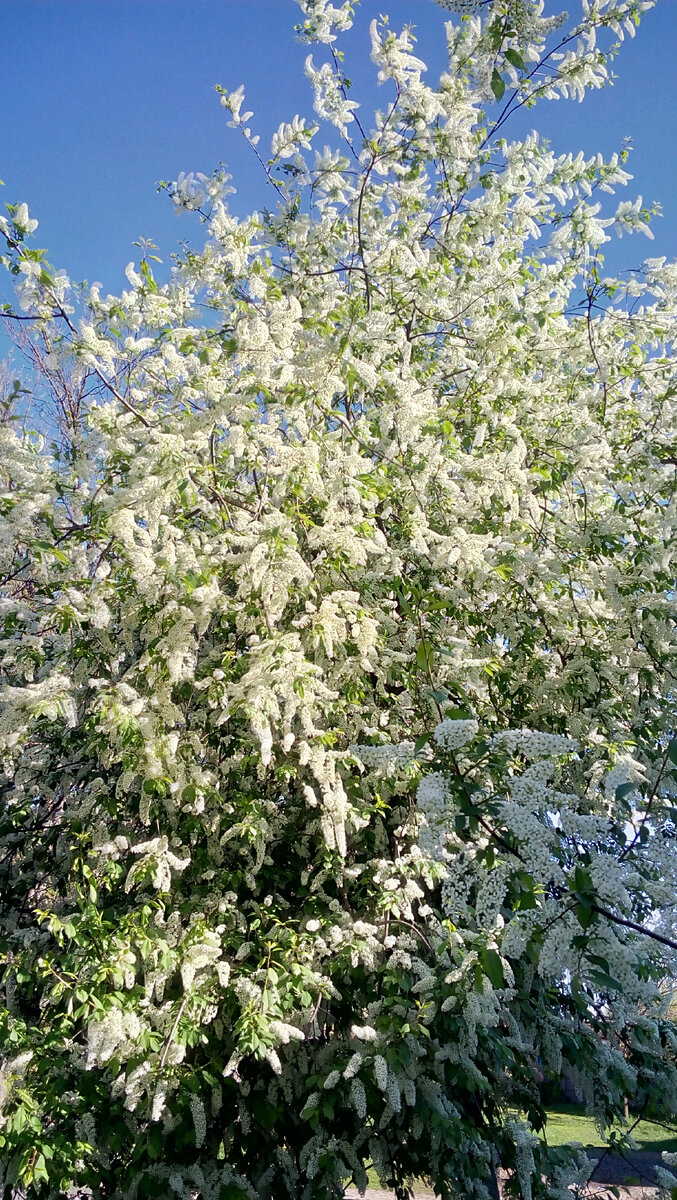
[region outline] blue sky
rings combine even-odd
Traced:
[[[200,245],[202,232],[196,218],[177,217],[168,198],[155,192],[156,181],[175,179],[181,170],[209,172],[223,160],[239,189],[230,206],[240,214],[269,202],[261,170],[238,135],[226,127],[227,116],[212,88],[218,83],[231,89],[244,82],[264,151],[277,124],[298,112],[312,117],[312,107],[302,68],[308,48],[295,42],[293,27],[301,12],[290,0],[4,0],[0,8],[0,154],[1,202],[25,200],[40,223],[35,243],[48,249],[48,260],[78,280],[100,281],[107,292],[124,287],[124,266],[138,253],[132,242],[140,237],[153,238],[167,267],[171,253],[183,239]],[[677,0],[658,0],[657,8],[647,14],[637,37],[626,40],[613,66],[618,79],[614,87],[588,96],[584,103],[545,103],[528,113],[522,127],[538,127],[559,150],[612,153],[629,136],[635,147],[630,166],[636,178],[625,193],[663,202],[664,216],[655,223],[655,242],[627,238],[612,247],[607,264],[615,270],[637,264],[648,254],[677,255],[677,110],[673,84],[677,29]],[[430,0],[363,0],[355,29],[345,41],[347,70],[354,82],[354,98],[365,100],[367,111],[381,101],[368,55],[368,22],[386,10],[394,27],[412,21],[417,27],[421,57],[439,70],[443,60],[443,11]],[[0,298],[11,298],[6,281],[0,278]],[[580,0],[570,0],[571,16],[578,12]],[[549,0],[547,12],[562,6]]]

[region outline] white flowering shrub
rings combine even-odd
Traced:
[[[593,1115],[607,1129],[631,1098],[648,1114],[677,1114],[676,1031],[665,1015],[675,971],[676,821],[675,677],[677,268],[658,258],[620,280],[604,275],[602,246],[614,232],[650,232],[646,209],[605,198],[629,180],[624,157],[558,156],[535,135],[508,141],[510,112],[545,97],[577,96],[607,80],[605,36],[634,28],[647,2],[586,0],[577,25],[532,0],[446,0],[448,67],[437,84],[426,83],[411,31],[372,23],[372,55],[385,100],[371,127],[352,95],[338,43],[355,5],[299,0],[314,117],[283,113],[266,160],[241,88],[219,91],[231,125],[261,158],[266,207],[241,220],[227,208],[228,175],[183,175],[167,188],[177,208],[199,213],[207,235],[203,248],[184,252],[166,285],[155,280],[147,243],[120,297],[76,289],[31,246],[35,222],[22,202],[0,220],[4,262],[18,285],[18,309],[5,312],[34,368],[37,393],[54,400],[44,442],[21,421],[0,421],[0,791],[2,1010],[0,1014],[0,1192],[3,1197],[87,1194],[127,1200],[324,1200],[366,1183],[368,1165],[402,1198],[421,1175],[446,1199],[489,1196],[500,1163],[514,1195],[562,1200],[590,1168],[578,1152],[546,1146],[540,1081],[574,1071]]]

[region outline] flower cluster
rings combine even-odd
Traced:
[[[504,749],[513,754],[520,754],[532,761],[536,761],[548,759],[558,755],[570,754],[576,751],[578,744],[576,740],[560,735],[526,729],[510,730],[495,735],[494,742],[496,746]]]
[[[418,838],[419,847],[434,860],[444,860],[446,853],[445,848],[447,828],[445,820],[447,809],[448,789],[443,775],[437,771],[423,776],[417,788],[417,805],[423,819]]]
[[[469,742],[478,732],[479,727],[477,721],[473,719],[446,719],[435,727],[434,736],[438,746],[451,751],[457,750]]]
[[[397,744],[389,743],[383,743],[379,745],[355,745],[350,748],[351,753],[371,771],[389,771],[408,766],[416,759],[414,743],[410,741],[405,741]]]
[[[235,190],[228,182],[230,176],[220,171],[209,177],[201,172],[185,174],[181,171],[176,182],[171,184],[167,189],[177,207],[190,211],[201,209],[208,203],[212,205],[222,201],[227,194],[232,194]]]

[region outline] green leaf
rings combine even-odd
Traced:
[[[494,987],[501,988],[505,986],[505,978],[502,963],[499,955],[493,948],[483,948],[480,952],[479,958],[485,973]]]
[[[42,552],[50,554],[62,562],[67,563],[68,559],[67,555],[61,550],[57,548],[48,542],[36,539],[33,544],[36,549]]]
[[[637,786],[636,783],[625,783],[616,788],[615,795],[617,802],[621,802],[631,793],[637,790]]]
[[[505,35],[505,30],[503,21],[498,18],[496,18],[489,27],[487,31],[490,48],[495,51],[499,50],[502,44],[503,39]]]
[[[155,294],[157,291],[157,286],[154,280],[153,274],[148,262],[143,258],[140,263],[140,269],[142,274],[146,280],[149,290]]]
[[[39,1152],[33,1166],[33,1179],[36,1181],[44,1181],[48,1180],[48,1175],[45,1158],[43,1154]]]
[[[505,93],[506,87],[504,80],[496,68],[494,68],[490,83],[491,89],[496,99],[500,101]]]
[[[677,765],[677,738],[673,738],[669,744],[667,751],[668,757],[673,763]]]
[[[525,63],[519,51],[514,48],[508,48],[505,52],[505,59],[518,69],[525,69]]]
[[[597,969],[588,971],[588,978],[597,986],[601,988],[605,991],[617,991],[619,994],[623,992],[623,985],[617,980],[605,972]]]
[[[587,869],[577,864],[573,873],[573,877],[571,887],[572,894],[583,903],[590,903],[590,897],[594,892],[591,875]]]
[[[429,667],[429,648],[425,640],[418,643],[416,654],[416,664],[420,669],[427,670]]]

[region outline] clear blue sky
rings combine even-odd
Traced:
[[[239,189],[230,206],[239,214],[269,202],[260,169],[240,137],[226,126],[227,116],[212,88],[219,83],[231,89],[244,82],[265,153],[276,125],[298,113],[312,117],[312,104],[301,66],[309,49],[295,42],[293,28],[301,13],[293,0],[2,0],[0,7],[0,176],[5,182],[0,202],[25,200],[40,223],[35,243],[48,249],[49,261],[79,280],[100,281],[106,291],[124,287],[124,267],[137,252],[132,243],[141,236],[155,240],[167,267],[171,251],[184,239],[200,245],[203,234],[195,217],[177,218],[169,198],[154,191],[158,179],[175,179],[181,170],[209,172],[223,160]],[[614,87],[588,96],[584,103],[544,103],[526,115],[525,125],[538,127],[559,150],[611,153],[629,136],[635,147],[630,166],[636,178],[625,193],[663,202],[664,216],[655,222],[655,242],[623,238],[608,255],[609,267],[634,266],[650,253],[677,256],[677,108],[673,81],[677,35],[677,0],[658,0],[634,40],[627,38],[613,67],[618,79]],[[422,57],[439,70],[443,60],[443,11],[430,0],[363,0],[355,29],[346,42],[346,65],[357,99],[366,98],[367,110],[380,100],[368,54],[368,22],[381,11],[388,11],[393,26],[416,23]],[[0,298],[10,298],[6,280],[0,278]],[[580,0],[568,0],[572,17],[579,11]],[[548,0],[549,13],[566,5]]]

